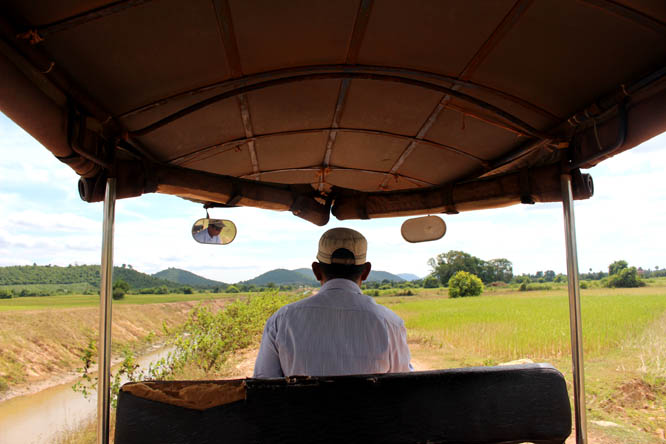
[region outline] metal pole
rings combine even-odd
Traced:
[[[572,191],[572,182],[570,174],[562,174],[561,179],[567,259],[567,268],[571,338],[575,415],[576,444],[587,444],[587,434],[584,380],[582,329],[580,295],[574,213]]]
[[[98,407],[97,444],[109,444],[110,408],[110,366],[111,360],[112,288],[113,256],[113,243],[116,189],[116,178],[107,178],[104,206],[103,235],[101,266],[100,302],[99,334],[98,349],[99,354],[98,361],[98,397],[97,401]]]

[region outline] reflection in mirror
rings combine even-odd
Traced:
[[[443,237],[446,232],[446,224],[439,216],[426,216],[407,220],[402,224],[401,233],[404,239],[409,242],[414,243],[438,240]]]
[[[235,224],[229,220],[204,218],[196,221],[192,227],[192,236],[197,242],[205,244],[212,244],[225,245],[230,243],[235,239],[237,232]]]

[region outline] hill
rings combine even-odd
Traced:
[[[219,281],[208,279],[188,271],[171,267],[167,269],[153,274],[153,277],[169,281],[183,285],[186,285],[194,287],[204,288],[221,287],[225,288],[229,285]]]
[[[310,277],[308,277],[301,272],[296,270],[276,269],[260,275],[250,280],[242,282],[244,284],[252,284],[262,286],[272,282],[277,285],[290,284],[297,284],[314,286],[318,286],[319,284],[314,278],[310,270]],[[306,269],[298,269],[302,270]]]
[[[41,284],[68,285],[85,283],[97,288],[100,284],[100,265],[70,265],[66,267],[54,266],[33,266],[18,266],[0,267],[0,286],[9,285],[32,285]],[[122,279],[128,283],[131,288],[141,289],[165,285],[170,288],[179,287],[176,283],[157,278],[130,268],[114,267],[113,280]]]
[[[399,276],[385,271],[379,271],[371,270],[370,274],[368,277],[367,281],[371,282],[376,281],[381,281],[386,280],[396,282],[401,282],[405,280]]]
[[[295,270],[278,269],[270,271],[248,281],[242,282],[246,284],[265,285],[270,282],[272,282],[277,285],[288,284],[298,284],[318,286],[319,284],[315,279],[313,272],[310,268],[300,268]],[[388,272],[372,270],[367,280],[370,281],[381,281],[386,280],[398,282],[406,280],[399,276]]]
[[[405,280],[410,281],[421,279],[417,275],[410,273],[399,273],[398,276]]]

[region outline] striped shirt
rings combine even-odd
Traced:
[[[406,339],[406,331],[403,320],[390,310],[376,303],[371,297],[364,295],[354,282],[344,279],[333,279],[326,282],[317,294],[279,309],[266,323],[259,352],[254,369],[254,378],[268,378],[299,375],[314,376],[324,376],[397,372],[411,371],[410,354]]]

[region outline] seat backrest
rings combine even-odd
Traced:
[[[115,440],[116,444],[149,443],[229,442],[234,443],[267,442],[301,443],[322,442],[339,443],[360,442],[405,443],[423,442],[460,443],[512,443],[516,442],[563,443],[571,431],[571,410],[565,382],[561,373],[547,363],[510,366],[484,367],[393,374],[326,377],[298,377],[274,379],[251,379],[228,381],[163,381],[125,385],[121,391],[117,411]]]

